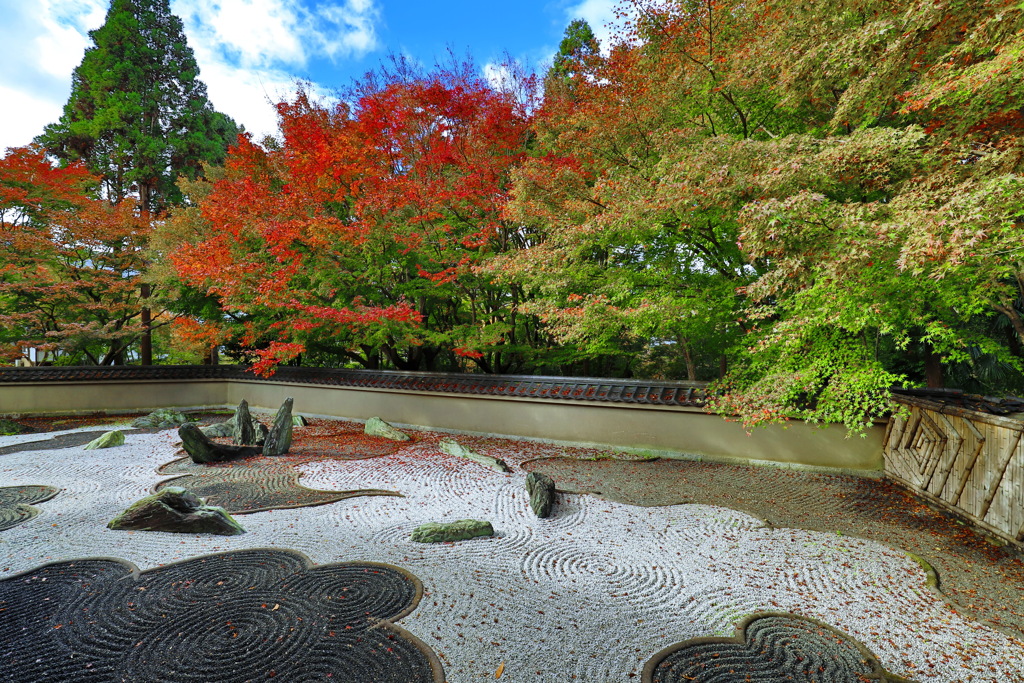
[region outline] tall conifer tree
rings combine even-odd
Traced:
[[[239,130],[233,120],[212,108],[192,50],[187,44],[181,20],[170,12],[168,0],[112,0],[103,26],[89,33],[95,45],[87,49],[81,64],[74,70],[71,94],[59,122],[49,125],[37,140],[51,154],[64,162],[82,160],[92,172],[101,177],[106,198],[115,204],[132,198],[145,217],[181,200],[176,181],[180,175],[195,177],[204,162],[221,163],[228,145],[234,141]],[[151,357],[147,332],[142,341],[142,363],[149,364]],[[148,311],[142,311],[143,321],[148,331]],[[143,285],[143,296],[148,296],[147,285]]]

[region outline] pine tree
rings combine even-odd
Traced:
[[[221,163],[227,148],[236,139],[238,128],[233,120],[212,108],[192,50],[187,44],[181,20],[170,12],[168,0],[112,0],[103,26],[89,33],[95,45],[87,49],[81,64],[74,70],[71,95],[58,122],[48,126],[36,142],[64,163],[80,161],[101,178],[104,195],[113,204],[133,199],[143,217],[148,217],[182,200],[175,181],[182,175],[193,178],[201,171],[202,162]],[[147,332],[142,339],[142,364],[150,363],[148,310],[141,311]],[[148,296],[148,285],[142,284],[143,297]]]
[[[589,58],[597,57],[600,53],[600,45],[589,23],[583,19],[575,19],[567,26],[562,40],[559,45],[559,51],[554,57],[552,66],[549,71],[549,78],[558,77],[564,80],[568,80],[579,71],[582,63]]]

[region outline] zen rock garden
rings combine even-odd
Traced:
[[[372,418],[364,423],[318,420],[306,427],[289,400],[264,418],[242,401],[227,421],[211,424],[168,410],[139,421],[143,426],[82,433],[81,439],[0,442],[0,462],[20,485],[0,488],[0,622],[14,639],[0,647],[16,680],[83,680],[80,670],[106,681],[124,652],[176,652],[189,643],[189,657],[174,662],[147,653],[146,672],[169,667],[186,675],[223,661],[223,652],[202,645],[218,632],[246,653],[244,663],[210,668],[206,680],[299,679],[310,673],[354,683],[468,683],[483,680],[671,683],[745,680],[978,682],[1024,679],[1024,652],[1012,607],[1024,594],[1012,564],[991,562],[989,548],[939,554],[935,548],[965,542],[960,528],[940,532],[942,518],[922,509],[903,522],[885,517],[907,505],[897,494],[857,478],[664,459],[617,458],[603,451],[489,437],[441,435]],[[79,649],[80,662],[20,656],[52,644],[56,635],[117,646]],[[89,620],[62,617],[82,586]],[[151,607],[188,626],[166,629],[146,615]]]

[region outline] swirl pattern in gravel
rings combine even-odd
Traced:
[[[0,487],[0,532],[9,529],[33,518],[39,514],[39,510],[32,505],[46,501],[54,497],[60,491],[56,487],[41,485],[27,485],[23,486]]]
[[[640,462],[612,460],[589,461],[577,458],[555,457],[537,459],[523,463],[524,470],[541,472],[555,479],[559,490],[596,495],[604,499],[648,507],[698,503],[736,508],[763,520],[770,526],[809,529],[873,539],[924,558],[938,571],[941,593],[960,610],[1019,638],[1024,635],[1024,563],[1005,550],[987,543],[980,535],[928,507],[887,481],[773,468],[666,459]]]
[[[460,438],[469,448],[507,460],[514,472],[501,474],[438,450],[427,432],[385,457],[354,460],[321,457],[300,467],[303,485],[320,489],[378,488],[402,491],[403,497],[371,496],[323,506],[271,510],[246,517],[246,535],[226,537],[107,530],[108,520],[153,487],[153,471],[176,451],[175,433],[131,434],[122,449],[25,452],[0,458],[0,475],[13,483],[46,483],[63,489],[40,517],[0,535],[0,576],[10,576],[48,562],[100,555],[125,558],[144,570],[201,555],[246,548],[293,547],[321,565],[339,562],[381,562],[406,568],[424,583],[422,603],[400,624],[428,644],[443,663],[448,683],[492,680],[501,667],[501,683],[619,683],[638,679],[647,660],[670,644],[698,637],[730,636],[744,616],[773,610],[820,619],[868,646],[890,672],[931,683],[995,683],[1024,680],[1024,644],[953,611],[928,588],[922,568],[894,547],[844,534],[772,527],[751,515],[714,505],[692,504],[642,508],[583,495],[559,494],[554,518],[538,519],[529,508],[521,467],[524,460],[567,452],[560,446],[508,440]],[[446,544],[415,544],[408,535],[419,523],[469,518],[492,520],[497,536]],[[674,480],[637,480],[670,494]],[[736,494],[756,500],[759,491],[749,487]]]
[[[643,675],[643,683],[725,683],[756,680],[762,683],[811,683],[851,681],[889,680],[877,659],[868,651],[845,635],[820,622],[790,614],[766,613],[750,617],[741,623],[734,638],[698,638],[672,646],[655,655],[646,666]]]
[[[292,551],[257,549],[206,556],[139,573],[132,565],[119,560],[89,559],[55,563],[0,581],[0,632],[6,634],[0,652],[5,665],[4,675],[16,680],[98,681],[103,680],[173,681],[179,683],[210,681],[228,682],[279,677],[283,680],[309,680],[337,676],[338,680],[407,683],[444,681],[439,662],[425,645],[390,622],[410,614],[423,594],[419,580],[401,568],[383,564],[358,562],[312,566],[306,556]]]
[[[66,433],[42,438],[37,434],[27,435],[17,443],[0,448],[0,455],[5,455],[22,452],[71,448],[85,445],[102,434],[104,432],[95,430]]]

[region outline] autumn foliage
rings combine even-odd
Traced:
[[[951,384],[986,393],[1024,390],[1024,223],[1023,10],[1012,0],[839,0],[825,4],[783,0],[639,0],[622,4],[618,34],[601,46],[585,22],[572,22],[548,74],[491,84],[470,64],[418,70],[400,62],[370,74],[338,99],[320,100],[305,88],[278,106],[280,134],[263,142],[242,136],[221,166],[207,166],[205,178],[180,181],[187,201],[156,227],[149,269],[180,316],[174,334],[199,348],[222,347],[266,372],[283,362],[417,370],[613,374],[716,380],[713,408],[753,424],[799,417],[857,427],[888,410],[892,385]],[[7,224],[65,226],[81,236],[70,242],[27,230],[3,244],[20,260],[34,253],[32,283],[56,277],[56,263],[97,241],[131,243],[131,221],[114,207],[101,213],[67,189],[86,180],[77,169],[36,168],[31,193],[18,197],[31,157],[5,158]],[[71,330],[58,310],[18,323],[56,341]],[[2,297],[17,296],[30,277],[7,266]],[[128,300],[111,278],[106,298]]]
[[[141,246],[147,230],[130,204],[113,205],[95,195],[99,181],[77,163],[60,169],[51,164],[38,149],[10,149],[0,161],[0,334],[6,343],[35,348],[43,353],[59,350],[77,360],[98,364],[123,363],[128,349],[140,336],[138,278],[143,268]]]
[[[479,360],[477,320],[510,314],[506,295],[475,275],[472,268],[491,253],[508,249],[511,229],[500,214],[506,199],[509,172],[523,157],[529,121],[514,100],[461,70],[422,75],[395,74],[382,82],[366,80],[357,91],[354,103],[320,104],[304,91],[280,106],[281,145],[262,147],[243,137],[231,152],[223,174],[201,204],[202,237],[178,246],[169,256],[183,282],[212,294],[246,327],[242,343],[256,349],[259,369],[268,369],[318,345],[333,345],[369,365],[382,353],[396,366],[422,367],[443,348]]]

